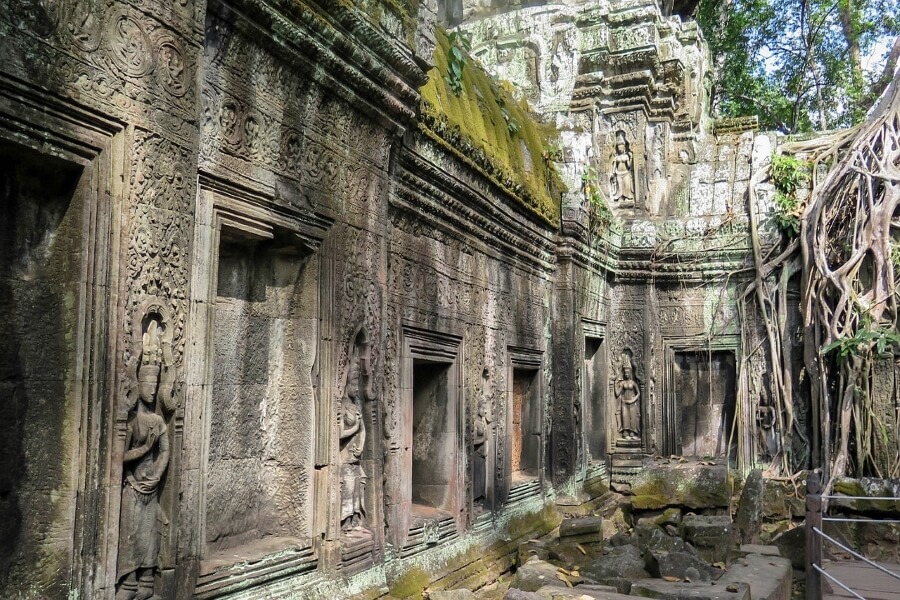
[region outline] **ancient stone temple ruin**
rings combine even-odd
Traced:
[[[773,136],[756,133],[754,120],[714,121],[707,116],[710,67],[691,1],[594,0],[0,0],[0,493],[0,598],[403,598],[430,589],[479,588],[514,568],[520,544],[556,526],[559,507],[589,507],[609,484],[633,484],[653,457],[675,455],[762,465],[778,452],[783,434],[765,393],[767,366],[761,361],[741,380],[736,367],[744,357],[735,299],[751,260],[746,192],[751,172],[770,158]],[[763,188],[751,211],[764,222],[771,198]],[[753,389],[751,406],[735,403],[739,385]]]

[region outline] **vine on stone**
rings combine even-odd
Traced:
[[[781,242],[763,254],[756,211],[750,210],[756,276],[745,291],[744,301],[754,302],[766,330],[766,347],[772,367],[772,392],[783,437],[780,454],[773,462],[772,469],[788,475],[795,466],[790,456],[792,434],[804,435],[794,420],[792,382],[808,378],[812,413],[812,463],[826,465],[826,496],[838,478],[844,475],[890,477],[900,475],[900,455],[876,461],[876,449],[896,423],[887,424],[874,412],[875,363],[890,353],[895,361],[900,353],[900,337],[897,333],[898,308],[897,249],[900,232],[900,77],[895,79],[868,121],[854,128],[803,141],[784,143],[778,151],[786,157],[805,156],[809,168],[786,158],[773,161],[771,168],[755,173],[750,184],[750,207],[755,207],[755,187],[770,175],[781,193],[786,194],[783,233]],[[803,352],[802,371],[797,373],[791,355],[786,315],[788,285],[799,275]],[[790,190],[797,191],[808,177],[810,192],[807,201],[789,205]]]

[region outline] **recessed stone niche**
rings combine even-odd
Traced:
[[[0,345],[0,597],[15,597],[22,593],[51,597],[66,597],[72,568],[79,467],[79,444],[85,383],[81,369],[85,333],[79,318],[86,311],[85,285],[89,260],[85,229],[88,225],[86,190],[90,180],[89,169],[9,143],[0,142],[0,329],[3,333]]]
[[[677,417],[679,454],[687,456],[725,456],[730,441],[736,401],[736,371],[735,356],[733,352],[724,350],[711,352],[699,351],[675,351],[673,368],[678,413]]]
[[[311,377],[317,338],[317,307],[318,267],[316,257],[277,230],[262,239],[223,226],[219,245],[214,318],[214,374],[209,412],[209,447],[206,468],[204,560],[218,567],[228,557],[250,558],[289,547],[309,545],[313,505],[314,397]]]
[[[538,372],[533,369],[513,369],[512,435],[511,458],[513,483],[520,479],[536,478],[539,474],[540,466],[540,399],[537,394],[539,387],[537,380]]]
[[[607,419],[606,408],[607,404],[606,391],[608,389],[604,340],[602,338],[586,336],[585,341],[582,389],[583,399],[582,404],[584,415],[584,433],[588,464],[596,463],[605,464],[608,453]]]
[[[450,398],[448,377],[451,365],[447,363],[438,363],[422,360],[413,360],[413,424],[412,471],[411,487],[413,504],[447,511],[451,508],[453,486],[456,468],[456,448],[457,444],[455,410]]]
[[[511,497],[518,497],[514,491],[516,487],[537,482],[541,479],[543,450],[542,435],[543,412],[542,371],[541,353],[530,349],[509,348],[509,367],[508,371],[510,386],[508,393],[507,428],[507,435],[509,486]],[[535,487],[533,491],[538,491],[540,487]]]
[[[433,526],[458,528],[462,522],[461,477],[460,463],[462,453],[461,414],[460,337],[408,327],[404,329],[404,352],[402,369],[404,382],[403,413],[400,436],[404,443],[398,481],[388,481],[388,487],[398,486],[402,504],[391,509],[397,523],[407,523],[409,536],[399,541],[401,545],[419,543],[420,533],[432,532]],[[437,541],[429,538],[429,544]]]

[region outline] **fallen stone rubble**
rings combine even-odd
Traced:
[[[777,547],[757,545],[740,545],[738,536],[728,517],[689,514],[683,517],[671,514],[640,519],[632,530],[603,537],[603,518],[598,516],[564,519],[557,534],[541,540],[530,540],[519,547],[519,566],[510,579],[476,595],[465,590],[432,593],[429,600],[467,600],[477,598],[487,600],[618,600],[637,597],[665,600],[789,600],[791,596],[792,569],[790,560],[780,557]]]

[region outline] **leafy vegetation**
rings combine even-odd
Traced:
[[[448,37],[449,47],[449,51],[447,55],[447,72],[443,77],[453,93],[458,97],[463,92],[463,85],[462,74],[465,67],[466,61],[465,55],[463,51],[468,52],[471,48],[471,43],[468,37],[459,32],[452,32]]]
[[[776,190],[775,202],[778,208],[774,217],[776,222],[781,230],[790,236],[797,236],[800,232],[802,211],[805,206],[801,201],[801,193],[807,190],[810,183],[810,174],[808,162],[789,155],[776,154],[772,156],[771,177]]]
[[[856,331],[852,336],[840,338],[822,348],[821,353],[826,354],[836,351],[838,359],[845,359],[860,356],[867,349],[872,349],[879,355],[885,354],[893,345],[900,345],[900,334],[895,330],[884,326],[876,327],[869,325]]]
[[[900,26],[900,1],[890,0],[701,0],[697,18],[709,44],[713,59],[712,106],[718,117],[759,115],[761,128],[793,133],[844,127],[860,122],[890,82],[900,57]]]
[[[582,172],[582,187],[589,206],[591,227],[592,231],[599,232],[608,229],[613,222],[614,217],[602,193],[598,174],[596,170],[593,166],[587,165]]]

